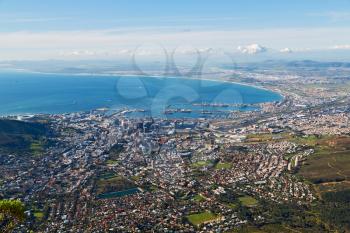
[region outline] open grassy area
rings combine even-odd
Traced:
[[[119,163],[119,161],[113,160],[107,160],[106,163],[108,165],[113,166]]]
[[[237,204],[233,203],[230,203],[226,204],[227,207],[231,209],[236,209],[237,208]]]
[[[198,202],[202,202],[206,200],[207,199],[200,194],[198,194],[194,196],[193,199],[194,201]]]
[[[203,167],[208,166],[213,163],[210,161],[197,161],[199,162],[192,163],[191,167],[192,166],[194,168],[199,168]]]
[[[296,137],[292,139],[292,141],[298,143],[298,144],[302,144],[312,146],[316,146],[321,140],[322,139],[318,137],[313,135],[309,135],[311,136]]]
[[[39,156],[43,154],[41,153],[44,153],[44,143],[42,141],[38,140],[34,141],[33,141],[30,146],[30,150],[31,150],[33,155],[35,156]]]
[[[256,134],[251,134],[247,135],[246,142],[247,143],[265,143],[274,140],[288,140],[292,138],[292,137],[289,133],[285,132],[281,133],[274,134],[272,133]]]
[[[220,162],[216,164],[215,167],[217,169],[230,169],[232,166],[232,164],[223,162]]]
[[[258,203],[258,201],[252,197],[248,196],[243,196],[245,197],[239,197],[239,201],[240,201],[242,205],[249,207],[252,207],[257,205]]]
[[[44,213],[42,212],[34,212],[34,214],[33,214],[35,218],[38,218],[36,219],[40,220],[44,217]]]
[[[187,217],[188,221],[193,225],[198,226],[202,224],[212,222],[217,220],[221,217],[220,216],[210,212],[211,211],[206,211],[201,213],[189,215]]]
[[[262,142],[271,141],[273,137],[273,135],[271,134],[249,134],[251,135],[247,135],[246,142]]]

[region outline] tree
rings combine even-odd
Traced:
[[[24,214],[25,209],[23,204],[21,201],[17,200],[0,200],[0,231],[3,232],[10,232],[16,227],[18,223],[24,221],[25,217],[25,212]]]

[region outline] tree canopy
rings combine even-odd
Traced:
[[[25,219],[25,208],[22,202],[18,200],[0,200],[0,231],[3,232],[10,232],[15,228],[17,224]]]

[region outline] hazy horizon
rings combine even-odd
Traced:
[[[173,3],[159,1],[143,2],[134,0],[130,1],[112,1],[108,0],[98,1],[51,1],[49,5],[37,0],[22,1],[16,0],[1,0],[0,5],[0,61],[17,60],[111,60],[115,59],[128,61],[133,55],[146,60],[151,58],[155,60],[164,57],[164,49],[169,53],[174,53],[182,60],[189,59],[199,51],[208,51],[225,61],[225,54],[230,54],[238,61],[261,61],[269,59],[282,59],[289,60],[312,59],[328,61],[350,61],[350,10],[350,2],[345,0],[329,1],[304,1],[300,0],[289,3],[274,0],[264,1],[221,1],[220,4],[209,1],[177,1]]]

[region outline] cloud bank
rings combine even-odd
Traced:
[[[107,57],[128,57],[136,50],[141,54],[150,56],[154,54],[163,54],[163,47],[169,51],[179,48],[177,52],[185,54],[192,54],[198,51],[207,51],[210,49],[223,51],[232,53],[254,55],[264,53],[269,54],[275,52],[294,53],[336,49],[341,50],[349,49],[350,33],[350,27],[348,28],[297,28],[275,29],[253,30],[194,30],[190,31],[178,30],[141,29],[139,30],[123,29],[68,31],[30,32],[32,31],[4,32],[0,33],[0,60],[43,59],[71,59],[91,58],[96,57],[100,58]],[[257,43],[249,44],[249,41],[256,41]],[[333,45],[328,43],[332,41]]]
[[[237,50],[244,54],[255,54],[262,53],[267,51],[267,48],[262,46],[258,44],[250,44],[252,45],[240,46],[236,49],[239,49]]]

